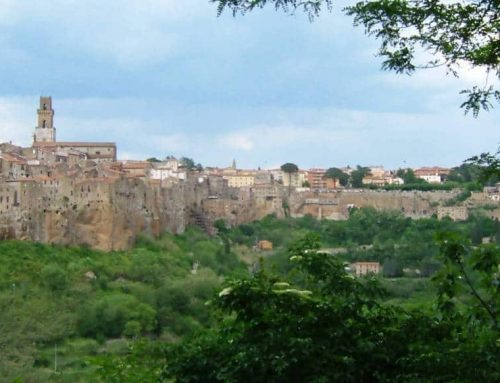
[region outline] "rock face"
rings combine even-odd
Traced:
[[[467,216],[468,205],[439,208],[443,201],[452,200],[459,192],[410,192],[358,190],[295,192],[275,181],[273,171],[239,172],[234,163],[232,168],[205,173],[191,171],[173,157],[168,157],[157,167],[146,161],[116,161],[116,145],[112,143],[62,142],[56,141],[51,97],[41,97],[33,146],[25,148],[6,143],[0,144],[0,239],[19,239],[61,244],[85,244],[102,250],[121,250],[132,246],[139,232],[157,236],[163,232],[182,233],[189,224],[196,224],[209,233],[214,233],[213,224],[216,219],[224,219],[229,227],[259,219],[274,213],[277,217],[310,215],[319,219],[348,219],[350,208],[371,206],[377,209],[397,210],[409,217],[427,217],[435,214],[460,219]],[[493,196],[479,193],[471,197],[471,204],[495,204],[489,211],[492,217],[500,218],[500,192]]]
[[[349,208],[371,206],[380,210],[396,210],[411,218],[427,217],[437,213],[440,205],[456,196],[458,192],[414,192],[351,190],[328,192],[305,192],[288,194],[288,189],[278,184],[272,184],[242,188],[230,188],[222,181],[205,176],[192,175],[183,180],[153,180],[146,177],[129,177],[122,174],[117,175],[103,174],[100,167],[89,167],[73,172],[66,169],[51,176],[0,180],[0,239],[22,239],[67,245],[76,244],[86,244],[94,248],[105,250],[118,250],[130,248],[140,232],[156,236],[163,232],[182,233],[188,224],[197,224],[209,233],[214,233],[212,225],[215,220],[224,219],[228,225],[232,226],[260,219],[269,214],[299,216],[310,215],[319,219],[348,219]]]
[[[219,218],[226,219],[231,226],[261,218],[270,213],[282,214],[281,203],[261,198],[254,198],[250,191],[243,192],[239,189],[229,188],[224,183],[210,182],[210,177],[193,176],[181,181],[160,182],[146,178],[118,176],[103,176],[98,169],[73,173],[67,171],[55,176],[0,181],[0,239],[24,239],[57,244],[86,244],[94,248],[105,250],[118,250],[131,248],[139,232],[157,236],[163,232],[182,233],[188,224],[196,224],[201,217],[207,231],[211,231],[213,221]]]
[[[24,181],[4,182],[1,187],[4,205],[0,212],[0,236],[4,239],[8,238],[29,239],[46,243],[69,244],[84,244],[104,250],[114,250],[130,248],[138,233],[146,232],[156,235],[164,231],[182,232],[188,223],[185,207],[195,203],[194,186],[185,184],[171,185],[167,188],[161,188],[157,185],[148,183],[143,180],[126,178],[93,178],[83,179],[67,177],[61,177],[46,183]]]
[[[458,194],[458,191],[434,191],[430,192],[410,191],[359,190],[353,189],[348,189],[340,191],[323,193],[315,192],[303,193],[294,195],[290,198],[291,214],[295,216],[311,215],[320,219],[347,219],[349,215],[349,209],[353,207],[373,207],[379,210],[396,210],[408,217],[415,218],[429,217],[437,212],[437,205],[454,197]]]

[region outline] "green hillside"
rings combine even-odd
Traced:
[[[430,280],[448,267],[437,239],[438,233],[453,232],[473,248],[483,242],[498,242],[500,238],[500,224],[478,214],[463,222],[432,219],[410,220],[395,212],[377,212],[372,209],[353,210],[348,221],[318,221],[309,217],[280,220],[272,216],[230,230],[218,221],[219,235],[211,238],[193,228],[181,235],[166,234],[159,239],[141,237],[131,251],[105,253],[84,247],[65,247],[18,241],[0,241],[0,382],[41,382],[147,382],[170,377],[161,374],[165,366],[183,375],[165,360],[165,350],[183,356],[180,350],[189,350],[191,339],[201,339],[225,328],[224,324],[238,312],[236,308],[220,307],[218,292],[234,283],[266,277],[276,282],[281,280],[300,289],[309,289],[316,294],[309,277],[289,260],[303,239],[315,235],[314,242],[323,258],[341,265],[358,260],[379,261],[384,268],[376,283],[386,291],[376,300],[406,310],[416,309],[426,315],[434,315],[443,287]],[[471,302],[469,294],[464,290],[458,293],[456,303],[461,310]],[[263,239],[273,241],[273,251],[257,250],[256,244]],[[474,283],[480,283],[480,274],[471,273]],[[171,363],[182,365],[183,361],[170,357]],[[290,317],[303,314],[290,312]]]

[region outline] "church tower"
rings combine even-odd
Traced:
[[[54,111],[52,108],[52,101],[51,97],[40,97],[40,106],[37,112],[38,116],[38,123],[35,129],[34,142],[56,142],[56,130],[53,125],[54,115]]]

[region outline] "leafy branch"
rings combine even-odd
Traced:
[[[435,0],[365,0],[344,9],[345,14],[354,17],[354,26],[364,26],[365,33],[381,41],[378,53],[384,60],[382,65],[383,69],[411,75],[417,70],[445,66],[448,72],[458,77],[460,68],[465,64],[475,68],[483,68],[487,73],[485,85],[481,88],[477,86],[461,92],[467,96],[461,106],[467,115],[470,111],[476,118],[481,110],[489,111],[495,102],[500,103],[500,92],[489,84],[489,75],[493,74],[500,81],[500,2],[496,0],[472,0],[452,3]],[[333,0],[209,0],[217,4],[217,11],[219,15],[226,9],[232,10],[233,15],[246,13],[273,3],[276,10],[282,10],[287,13],[293,13],[298,9],[306,12],[311,20],[318,16],[324,6],[330,11],[333,5]],[[424,56],[420,53],[430,54],[433,58],[421,61]]]

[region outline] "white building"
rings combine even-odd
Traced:
[[[180,163],[177,159],[173,158],[169,158],[164,161],[155,163],[152,163],[152,167],[149,171],[149,177],[152,179],[162,180],[166,179],[171,178],[182,180],[187,180],[187,171],[181,167]]]

